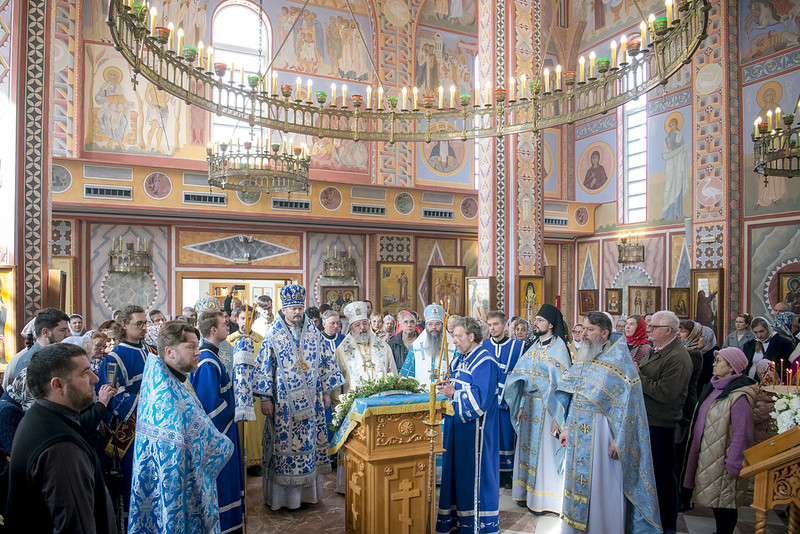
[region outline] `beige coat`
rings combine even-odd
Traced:
[[[699,454],[693,502],[700,505],[716,508],[734,508],[744,505],[746,496],[747,480],[728,473],[725,463],[731,440],[731,407],[740,396],[746,396],[751,406],[755,405],[756,391],[755,385],[749,385],[737,389],[724,397],[713,401],[707,413]]]

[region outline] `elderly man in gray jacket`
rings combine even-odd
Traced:
[[[675,457],[675,429],[682,416],[683,410],[693,366],[687,350],[677,336],[679,321],[678,317],[671,311],[659,311],[653,315],[648,331],[653,342],[654,350],[650,356],[646,356],[639,362],[639,371],[649,426],[655,478],[662,525],[666,534],[675,533],[678,513],[678,495],[677,472]]]

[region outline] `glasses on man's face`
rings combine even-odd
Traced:
[[[668,328],[670,326],[666,325],[651,325],[653,324],[647,326],[648,329],[664,328]]]
[[[130,323],[132,325],[140,328],[145,326],[147,324],[146,321],[139,321]]]

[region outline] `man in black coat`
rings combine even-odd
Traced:
[[[97,533],[117,533],[112,502],[105,484],[101,464],[80,421],[80,413],[95,403],[95,385],[99,378],[91,371],[89,358],[82,347],[59,343],[45,347],[33,355],[27,369],[27,385],[36,401],[23,418],[15,436],[11,453],[7,525],[10,532]]]

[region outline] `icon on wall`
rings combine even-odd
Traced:
[[[578,182],[581,188],[588,193],[592,194],[600,192],[607,186],[611,179],[615,174],[615,163],[614,152],[608,144],[602,141],[596,141],[585,148],[580,157],[578,163],[577,172]]]

